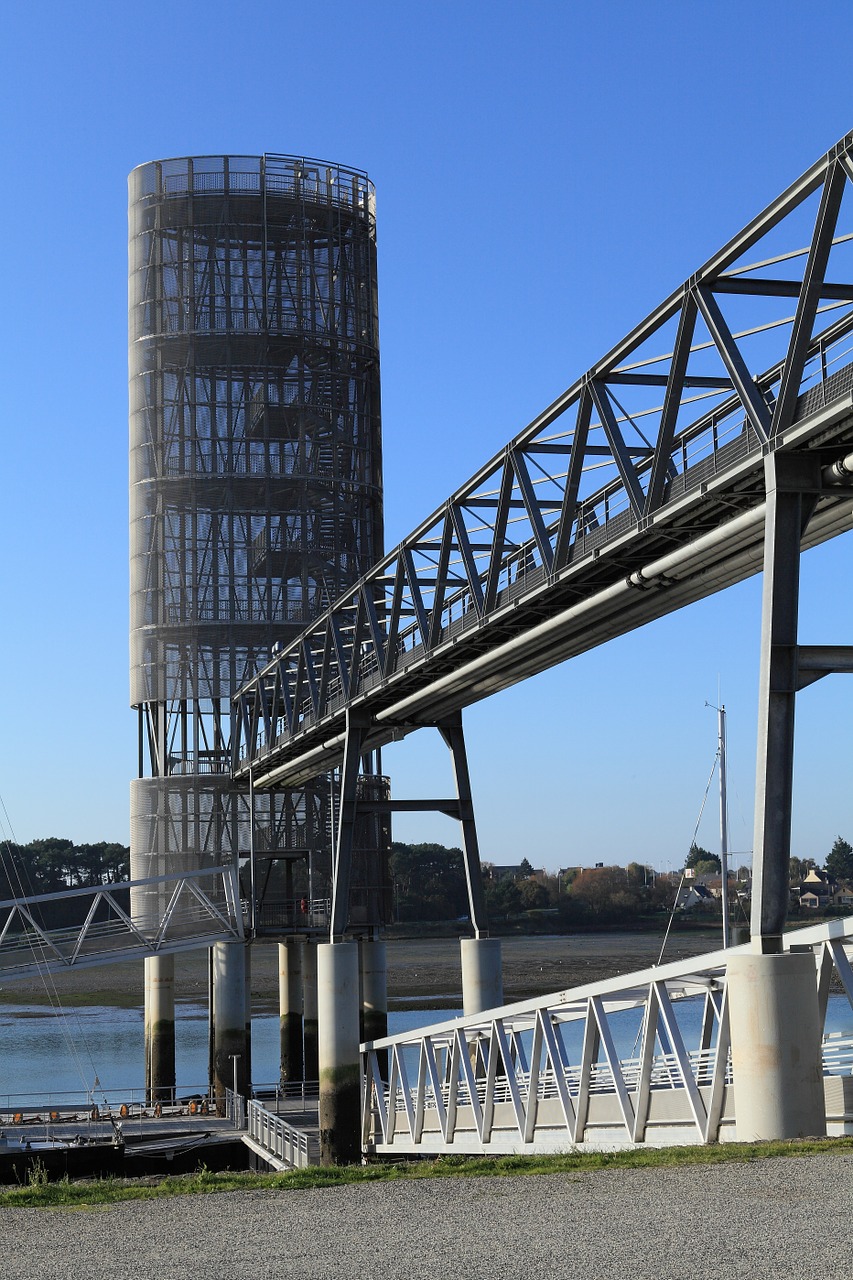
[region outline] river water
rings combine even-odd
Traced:
[[[144,1039],[142,1010],[106,1006],[67,1008],[60,1015],[45,1006],[6,1004],[0,1010],[0,1106],[26,1107],[28,1098],[45,1102],[72,1102],[71,1093],[113,1094],[124,1091],[139,1098],[144,1080]],[[188,1002],[179,1004],[176,1026],[176,1071],[179,1093],[204,1092],[207,1079],[208,1035],[206,1006]],[[279,1022],[276,1014],[262,1014],[252,1019],[252,1077],[255,1085],[272,1084],[279,1079]],[[389,1013],[389,1034],[395,1034],[454,1018],[460,1010],[419,1009]],[[639,1012],[625,1012],[613,1026],[619,1056],[633,1056],[639,1024]],[[827,1016],[827,1031],[853,1036],[853,1010],[844,996],[831,996]],[[695,1001],[681,1002],[679,1021],[688,1049],[697,1041],[701,1004]],[[579,1027],[565,1035],[566,1048],[572,1060],[580,1054]]]
[[[27,1096],[60,1102],[62,1094],[93,1091],[97,1094],[134,1090],[138,1096],[144,1083],[144,1011],[107,1006],[65,1007],[60,1014],[43,1005],[7,1004],[0,1007],[0,1106],[24,1106]],[[208,1072],[208,1027],[206,1006],[188,1002],[178,1005],[176,1020],[176,1072],[178,1092],[186,1094],[205,1091]],[[276,1083],[279,1077],[279,1018],[272,1013],[252,1017],[252,1075],[255,1086]],[[389,1033],[394,1034],[454,1017],[462,1010],[420,1010],[389,1013]]]

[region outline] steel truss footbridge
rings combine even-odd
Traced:
[[[342,764],[342,810],[333,937],[345,930],[349,840],[359,756],[428,724],[439,727],[453,753],[459,794],[443,801],[393,801],[392,808],[436,807],[461,818],[475,930],[485,929],[482,898],[475,887],[476,844],[460,716],[464,707],[540,671],[765,569],[765,637],[761,653],[765,705],[786,697],[759,731],[773,778],[793,743],[793,697],[798,689],[829,672],[853,668],[853,650],[838,646],[798,647],[796,634],[799,552],[853,527],[853,137],[850,133],[682,285],[264,668],[236,697],[234,775],[259,787],[294,785]],[[767,778],[759,780],[760,822],[773,828],[774,863],[785,866],[784,882],[769,886],[759,854],[756,877],[767,917],[757,931],[779,937],[787,901],[787,845],[775,811],[763,813]]]
[[[339,767],[341,786],[331,923],[332,942],[346,931],[359,762],[366,753],[424,726],[437,727],[452,753],[457,787],[451,798],[385,803],[392,811],[434,807],[460,819],[473,931],[487,931],[461,712],[482,698],[763,570],[751,955],[785,968],[795,698],[799,690],[830,673],[853,671],[853,645],[800,646],[798,638],[800,552],[853,528],[853,133],[846,136],[699,269],[269,663],[235,698],[234,776],[254,787],[294,786]],[[627,1141],[646,1140],[650,1124],[711,1141],[732,1121],[725,952],[675,971],[671,966],[510,1010],[498,1009],[409,1038],[362,1045],[364,1147],[369,1150],[488,1149],[587,1141],[592,1123]],[[814,949],[818,1004],[824,1012],[832,972],[850,996],[851,976],[842,932],[804,938],[792,952]],[[673,1008],[692,991],[706,1000],[698,1049],[689,1050]],[[638,1059],[620,1052],[608,1023],[611,1011],[639,1008]],[[563,1033],[572,1021],[584,1025],[574,1066]],[[664,1076],[677,1084],[675,1102],[659,1097]],[[800,980],[810,989],[812,971],[791,953]],[[843,1126],[849,1100],[828,1099]]]

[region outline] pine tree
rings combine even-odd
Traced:
[[[830,877],[836,881],[853,879],[853,846],[839,835],[836,839],[826,860],[825,868]]]

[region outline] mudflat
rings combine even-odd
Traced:
[[[609,932],[568,935],[515,936],[503,938],[504,993],[507,1003],[637,970],[657,962],[663,937],[656,933]],[[389,999],[393,1007],[453,1007],[461,1005],[461,977],[459,939],[455,937],[394,939],[387,942]],[[0,991],[0,1003],[47,1003],[51,981],[64,1003],[141,1007],[143,1000],[143,962],[137,961],[74,970],[43,980],[38,978],[4,984]],[[278,1008],[278,949],[274,943],[256,943],[251,946],[251,982],[254,1005],[259,1012]],[[195,1003],[206,1004],[208,989],[208,951],[193,951],[176,956],[176,998]],[[715,949],[719,944],[718,934],[710,929],[670,935],[664,959],[673,961]]]

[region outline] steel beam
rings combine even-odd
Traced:
[[[752,935],[763,952],[780,952],[787,915],[793,778],[795,700],[797,689],[797,648],[800,550],[803,532],[814,503],[804,487],[803,461],[772,453],[765,459],[766,498],[756,780],[755,824],[753,852]]]

